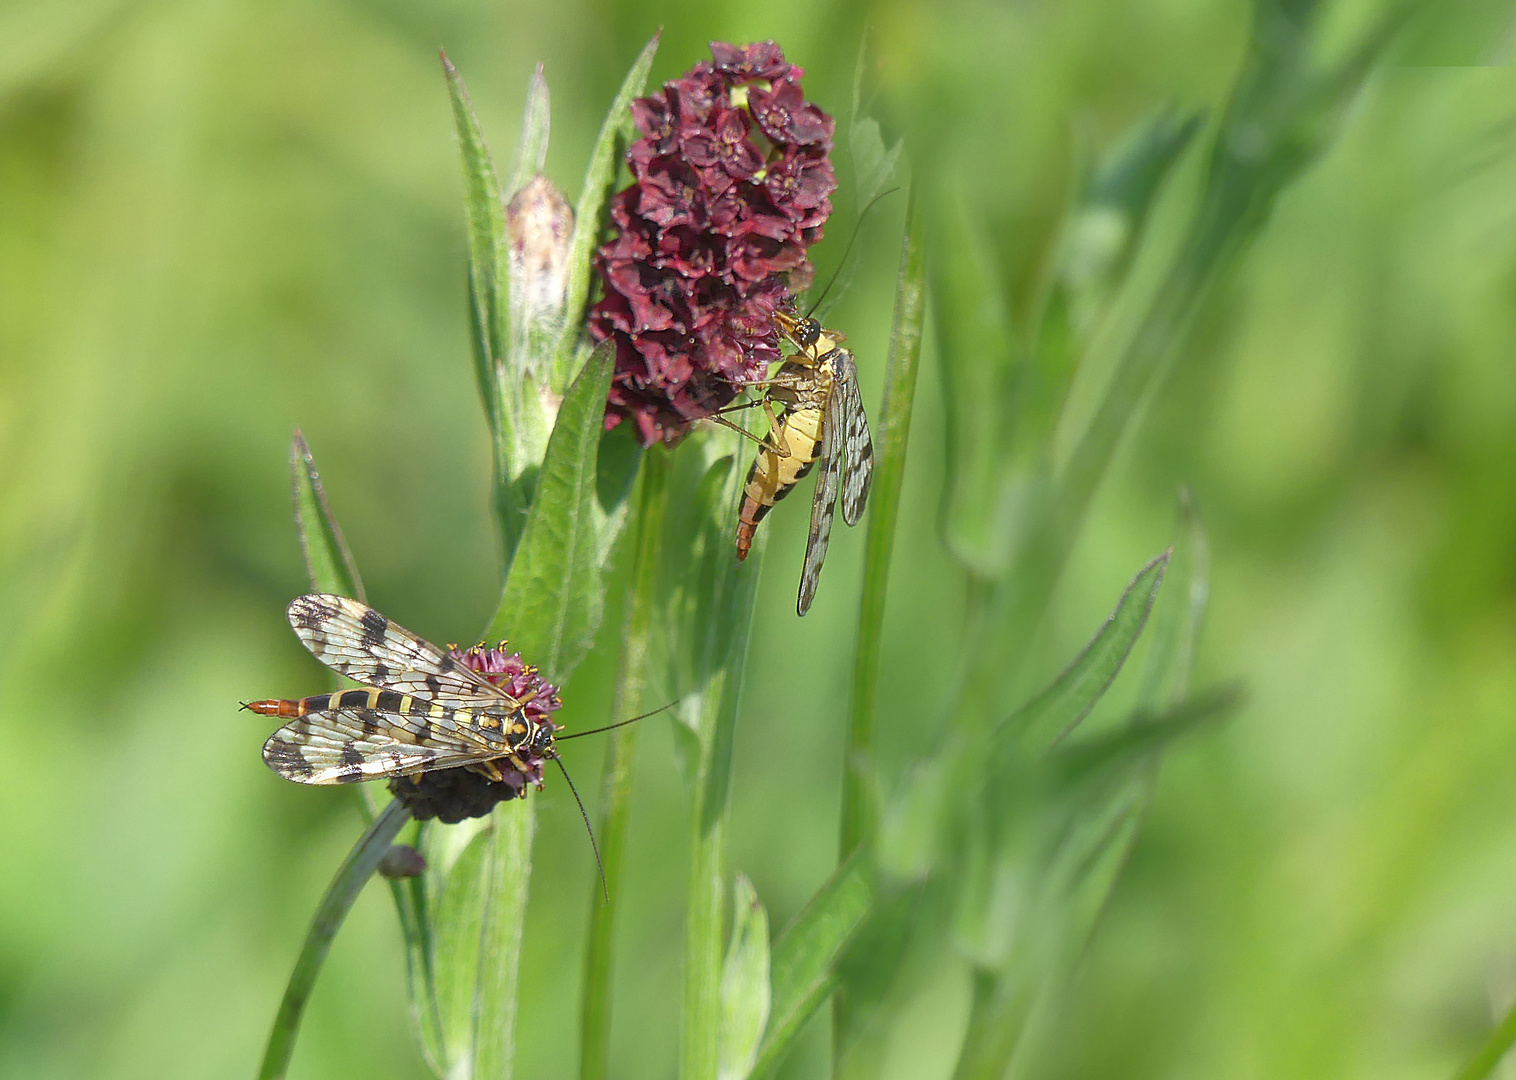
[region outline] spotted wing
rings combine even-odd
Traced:
[[[447,652],[417,636],[368,606],[344,597],[325,594],[310,594],[293,599],[288,609],[289,622],[303,643],[323,664],[356,681],[433,701],[512,701],[507,694],[476,673],[454,660]]]
[[[839,402],[838,409],[840,415],[842,475],[841,507],[844,521],[850,526],[856,525],[863,515],[871,483],[873,466],[871,436],[856,377],[856,367],[850,354],[844,352],[845,362],[839,363],[833,399]],[[829,415],[827,423],[839,422]]]
[[[455,732],[424,736],[417,733],[407,717],[361,708],[345,708],[312,712],[279,728],[265,743],[262,756],[271,769],[288,780],[306,784],[338,784],[407,775],[479,762],[501,756],[501,751],[461,737]]]
[[[813,498],[811,520],[797,603],[797,613],[802,616],[806,614],[814,597],[828,546],[842,474],[842,453],[844,445],[840,388],[835,383],[824,412],[822,441],[817,460],[818,468]]]

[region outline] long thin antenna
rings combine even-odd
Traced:
[[[586,809],[560,757],[555,753],[550,755],[557,764],[565,779],[578,805],[589,836],[600,877],[605,901],[609,903],[608,885],[606,879],[603,864]]]
[[[631,724],[658,714],[678,704],[679,698],[650,712],[626,720],[602,727],[555,737],[555,741],[564,741],[570,739],[604,732]]]
[[[861,225],[868,212],[883,198],[900,190],[897,186],[887,190],[875,196],[865,207],[859,215],[852,234],[846,247],[843,255],[822,293],[812,305],[806,317],[809,318],[817,309],[835,284],[843,269],[847,264],[848,258],[861,229]]]

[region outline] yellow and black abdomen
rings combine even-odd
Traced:
[[[783,498],[810,470],[816,459],[823,432],[824,409],[818,406],[794,409],[783,417],[778,428],[769,432],[769,440],[786,453],[781,453],[766,446],[759,449],[747,478],[736,536],[737,555],[740,562],[748,553],[758,524],[773,505]]]

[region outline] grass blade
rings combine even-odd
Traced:
[[[337,931],[355,900],[400,831],[410,819],[409,813],[398,801],[391,801],[372,822],[342,864],[318,907],[282,999],[258,1074],[258,1080],[281,1080],[287,1073],[298,1028],[315,981]]]

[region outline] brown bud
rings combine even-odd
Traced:
[[[391,845],[379,863],[378,870],[381,875],[390,879],[412,878],[418,876],[426,869],[427,863],[425,858],[416,848],[403,844]]]
[[[545,176],[539,174],[513,195],[506,208],[506,224],[509,240],[509,269],[513,308],[531,322],[552,319],[560,313],[564,302],[568,261],[573,236],[574,216],[568,201]]]

